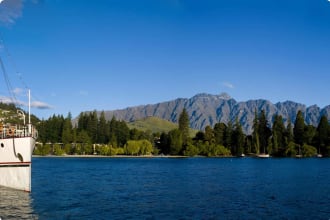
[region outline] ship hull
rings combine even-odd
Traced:
[[[32,137],[17,137],[13,138],[8,138],[0,139],[0,185],[3,186],[29,192],[31,191],[31,162],[32,154],[35,144],[35,139]]]

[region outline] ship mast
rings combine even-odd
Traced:
[[[30,99],[31,101],[30,89],[28,89],[28,133],[30,134],[32,133],[31,129],[32,131],[31,126],[31,112],[30,114],[31,110],[31,103]]]

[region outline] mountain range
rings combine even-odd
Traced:
[[[267,100],[261,99],[238,102],[227,94],[223,93],[219,95],[215,95],[202,93],[189,98],[180,98],[170,101],[163,102],[155,104],[150,104],[126,108],[118,110],[104,111],[106,119],[109,120],[114,116],[119,120],[123,120],[127,122],[132,122],[144,118],[152,116],[167,120],[172,122],[177,123],[181,112],[185,108],[189,115],[191,128],[199,130],[203,130],[208,124],[212,127],[219,122],[223,122],[227,124],[230,121],[234,123],[237,118],[241,124],[245,133],[249,135],[252,131],[252,126],[255,115],[255,111],[259,112],[264,109],[270,126],[272,125],[273,117],[275,114],[282,115],[285,125],[290,120],[293,124],[299,109],[303,112],[305,119],[305,123],[317,126],[322,115],[326,115],[329,120],[330,118],[330,104],[322,109],[316,105],[309,106],[291,101],[279,102],[274,104]]]

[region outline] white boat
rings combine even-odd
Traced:
[[[257,157],[260,158],[268,158],[271,156],[269,154],[261,153],[263,154],[258,154]]]
[[[0,122],[0,185],[3,186],[29,192],[31,191],[31,160],[32,154],[34,149],[37,136],[37,132],[35,128],[31,125],[30,116],[29,112],[29,123],[25,125],[25,114],[21,111],[17,111],[21,114],[23,114],[24,121],[22,125],[4,124]]]
[[[264,146],[263,149],[263,153],[257,154],[257,157],[260,158],[269,158],[270,156],[270,155],[266,153],[266,150]]]

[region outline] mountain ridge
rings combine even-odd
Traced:
[[[104,111],[106,119],[109,120],[114,116],[119,120],[123,120],[127,122],[131,122],[140,119],[152,116],[167,120],[177,124],[180,113],[185,107],[189,115],[191,129],[203,130],[209,124],[212,128],[215,123],[222,122],[227,123],[230,121],[235,123],[236,117],[242,125],[244,132],[248,134],[252,133],[252,125],[256,109],[259,112],[264,109],[268,121],[272,126],[272,117],[277,114],[282,116],[285,124],[290,120],[293,123],[299,110],[303,112],[305,119],[305,123],[317,126],[322,115],[326,115],[329,121],[330,117],[330,105],[321,108],[316,105],[309,106],[289,100],[282,102],[278,102],[274,104],[268,100],[264,99],[260,99],[244,101],[239,102],[225,93],[214,95],[206,93],[199,93],[190,98],[178,98],[173,100],[151,104],[128,107],[124,109],[112,110]],[[100,114],[101,110],[96,112]]]

